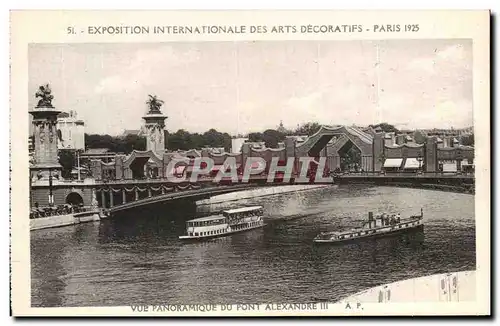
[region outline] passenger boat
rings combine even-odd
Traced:
[[[263,227],[264,223],[263,218],[263,210],[262,206],[254,206],[250,207],[245,207],[223,211],[220,214],[189,220],[186,225],[186,235],[179,236],[179,239],[184,240],[202,240],[219,237],[223,237],[228,235],[253,229]]]
[[[372,212],[368,212],[368,221],[363,223],[362,227],[340,232],[326,232],[320,234],[312,240],[316,243],[337,243],[366,238],[391,235],[396,233],[405,232],[423,227],[423,209],[421,209],[420,215],[410,216],[409,218],[401,219],[399,214],[394,214],[390,215],[385,213],[374,217]]]

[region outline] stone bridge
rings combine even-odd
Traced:
[[[252,189],[261,186],[257,184],[241,184],[239,185],[233,185],[205,187],[191,187],[190,189],[181,191],[176,191],[169,193],[164,193],[135,200],[135,201],[122,203],[109,207],[106,211],[112,214],[121,211],[153,204],[183,199],[188,199],[193,202],[213,196],[244,190]]]
[[[129,208],[142,206],[154,203],[184,199],[195,201],[217,195],[262,187],[268,187],[299,184],[309,184],[305,182],[298,183],[294,177],[287,181],[276,179],[269,183],[266,176],[254,176],[243,182],[240,176],[236,182],[226,179],[218,182],[214,182],[213,178],[205,178],[201,179],[196,182],[175,182],[165,179],[135,180],[116,180],[96,183],[96,190],[98,206],[106,209],[110,212],[120,211]],[[330,177],[314,184],[333,184],[333,177]]]

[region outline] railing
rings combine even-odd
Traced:
[[[204,194],[206,193],[219,194],[230,191],[241,190],[248,189],[256,185],[241,184],[237,185],[230,186],[226,185],[222,185],[216,188],[204,188],[187,190],[180,192],[173,192],[139,199],[135,201],[131,201],[126,203],[118,204],[111,207],[106,208],[106,212],[112,212],[132,207],[139,206],[165,200],[172,200],[176,199],[181,198],[191,197]]]
[[[436,177],[441,178],[441,177],[445,178],[456,177],[469,177],[473,178],[475,173],[455,172],[418,172],[350,172],[336,173],[332,173],[332,176],[337,177],[360,177],[364,176],[387,177],[394,177],[392,176],[401,177]]]
[[[83,207],[63,205],[60,205],[56,207],[41,207],[32,209],[30,213],[30,219],[33,219],[53,216],[73,214],[86,212],[91,210],[91,207]]]
[[[107,185],[108,184],[121,184],[125,183],[132,184],[141,184],[158,183],[181,184],[203,182],[212,182],[216,178],[209,176],[199,176],[196,181],[192,182],[189,176],[188,177],[181,179],[161,177],[157,178],[141,179],[118,179],[96,180],[97,184]],[[267,180],[267,175],[252,175],[249,179],[249,181],[260,181]],[[221,178],[220,183],[228,182],[232,181],[230,177],[226,177],[222,179]],[[242,180],[242,175],[238,175],[238,183],[244,182]],[[274,178],[279,180],[280,176],[278,175]],[[298,176],[292,176],[293,178]]]
[[[438,178],[474,178],[474,173],[456,172],[424,172],[420,171],[416,172],[412,171],[408,172],[401,171],[397,172],[348,172],[330,173],[330,176],[335,178],[352,177],[372,177],[383,178],[396,177],[419,178],[427,178],[431,177]],[[190,176],[183,179],[175,179],[162,177],[146,179],[136,179],[96,180],[96,184],[105,185],[128,184],[135,184],[139,185],[143,184],[160,183],[164,183],[172,185],[192,183],[209,183],[213,182],[215,178],[210,176],[199,176],[194,182],[190,180]],[[253,181],[267,181],[268,175],[252,175],[248,180],[243,181],[242,176],[238,174],[238,179],[237,183],[249,183]],[[282,182],[282,176],[276,175],[272,183],[277,183]],[[231,178],[224,178],[217,183],[223,184],[232,182]],[[297,179],[299,176],[295,174],[291,176],[291,180]],[[314,184],[314,180],[310,182]]]

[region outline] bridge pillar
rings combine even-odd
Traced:
[[[101,204],[102,208],[106,208],[106,205],[105,194],[103,190],[99,191],[101,192]]]
[[[163,187],[161,187],[161,194],[164,195],[165,193],[165,188]]]
[[[244,167],[246,166],[246,162],[248,158],[251,154],[251,149],[249,144],[247,143],[243,143],[241,149],[241,166]]]
[[[115,158],[115,178],[118,179],[116,180],[123,179],[124,175],[123,167],[123,163],[125,156],[123,155],[116,155]]]
[[[109,191],[110,203],[110,208],[114,206],[114,194],[112,189],[110,187]]]
[[[150,187],[148,187],[148,197],[152,197],[152,192]]]
[[[126,202],[126,193],[125,189],[122,189],[122,203],[125,204]]]
[[[142,118],[145,120],[146,140],[146,150],[156,153],[163,151],[166,147],[165,146],[165,137],[164,132],[165,124],[165,120],[167,117],[162,114],[159,108],[155,110],[151,110]]]
[[[384,163],[385,153],[385,146],[384,142],[383,135],[382,133],[377,133],[374,135],[372,147],[373,156],[372,160],[373,163],[372,168],[373,172],[380,172],[382,169]]]
[[[299,173],[300,173],[299,158],[296,156],[295,149],[296,144],[294,139],[290,137],[286,137],[284,141],[285,145],[285,155],[287,158],[292,157],[294,157],[294,165],[293,172],[291,172],[295,175]]]
[[[426,172],[434,172],[438,171],[437,149],[437,142],[435,137],[430,137],[427,140],[426,144],[425,142],[425,168]]]
[[[58,147],[57,143],[58,139],[57,132],[57,115],[62,112],[57,110],[53,107],[51,102],[53,98],[48,84],[47,87],[41,86],[39,91],[35,94],[37,98],[42,94],[42,98],[34,109],[29,111],[32,116],[34,155],[34,163],[30,168],[30,180],[34,178],[35,180],[42,179],[49,180],[56,174],[60,176],[62,167],[58,160]]]
[[[139,200],[139,194],[137,188],[135,188],[135,199],[136,201]]]

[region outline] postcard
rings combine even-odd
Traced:
[[[490,104],[489,11],[26,11],[11,11],[11,294],[13,316],[311,316],[490,315]]]

